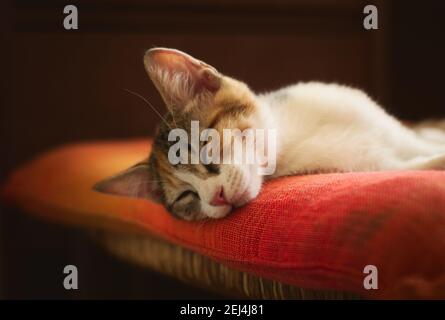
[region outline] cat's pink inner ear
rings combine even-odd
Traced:
[[[191,99],[196,95],[206,91],[212,93],[218,91],[220,87],[220,76],[214,68],[201,61],[194,58],[187,54],[177,50],[160,48],[148,50],[144,58],[144,63],[148,73],[162,95],[169,99],[174,98],[180,100],[183,104],[187,99]]]

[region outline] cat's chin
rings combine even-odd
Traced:
[[[243,206],[245,205],[257,197],[261,188],[261,182],[256,183],[258,184],[253,185],[249,185],[249,187],[244,190],[233,202],[234,207],[238,208]]]
[[[205,218],[218,219],[222,218],[226,216],[232,211],[233,207],[234,206],[230,205],[214,206],[205,204],[202,208],[202,214]]]
[[[245,205],[257,197],[261,189],[262,183],[262,177],[258,175],[254,174],[250,174],[249,177],[247,185],[244,189],[240,191],[233,195],[231,203],[237,208]]]
[[[235,208],[237,208],[245,205],[257,197],[260,191],[263,179],[262,176],[257,174],[257,166],[239,166],[237,167],[229,167],[227,171],[224,172],[224,177],[226,181],[224,185],[225,195],[227,197],[227,201]]]

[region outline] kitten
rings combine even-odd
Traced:
[[[149,158],[121,173],[97,184],[94,189],[105,193],[150,199],[161,203],[176,217],[188,220],[225,217],[234,207],[242,206],[255,198],[260,191],[263,180],[288,175],[329,172],[445,169],[445,131],[432,128],[439,125],[445,128],[445,121],[408,128],[387,113],[362,91],[341,85],[312,82],[292,85],[273,92],[257,95],[245,84],[218,72],[215,68],[180,51],[163,48],[153,48],[144,55],[144,64],[148,74],[161,95],[169,111],[158,129]],[[198,120],[201,129],[213,128],[220,132],[224,129],[243,129],[250,128],[275,129],[277,133],[276,146],[276,170],[271,176],[262,176],[257,173],[257,164],[171,164],[167,154],[174,141],[169,141],[168,136],[171,128],[182,128],[190,132],[191,120]]]

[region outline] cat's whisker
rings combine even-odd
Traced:
[[[132,94],[138,97],[146,103],[160,118],[170,129],[172,129],[170,125],[169,125],[165,119],[160,113],[146,98],[139,94],[128,89],[124,88],[124,90],[131,94]]]

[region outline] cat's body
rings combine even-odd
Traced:
[[[335,84],[312,83],[301,83],[265,94],[256,95],[243,83],[221,74],[212,67],[180,51],[162,48],[148,50],[144,58],[146,70],[167,105],[169,112],[160,124],[149,158],[129,169],[96,185],[95,189],[107,193],[152,199],[160,202],[175,216],[188,220],[195,220],[209,217],[220,218],[226,215],[235,207],[241,206],[254,199],[260,192],[263,180],[286,175],[329,172],[445,169],[445,131],[438,128],[445,129],[445,123],[424,123],[414,128],[408,128],[388,114],[362,91]],[[191,133],[191,121],[199,121],[201,129],[211,128],[220,133],[225,129],[274,129],[277,134],[273,149],[269,143],[268,156],[276,160],[276,168],[272,175],[263,177],[256,172],[260,164],[173,164],[169,159],[169,151],[175,142],[169,141],[169,133],[176,127]],[[189,145],[190,151],[197,147]]]
[[[388,114],[362,91],[341,85],[312,82],[296,84],[273,92],[257,96],[262,110],[266,114],[265,118],[271,122],[270,126],[278,131],[277,148],[277,167],[272,177],[304,173],[338,171],[342,172],[355,171],[404,170],[415,169],[441,169],[428,163],[437,157],[445,158],[445,132],[436,133],[436,142],[421,136],[412,129],[403,125],[396,119]]]

